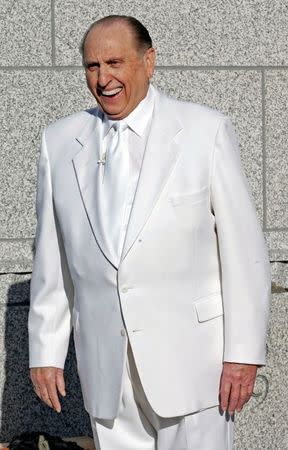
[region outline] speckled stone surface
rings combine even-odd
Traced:
[[[28,308],[26,304],[29,287],[29,281],[27,276],[4,277],[0,275],[1,285],[0,292],[2,305],[0,307],[0,379],[1,399],[0,422],[0,442],[7,442],[15,435],[25,431],[35,431],[44,430],[52,434],[64,436],[86,435],[90,433],[89,418],[84,410],[79,382],[76,370],[76,365],[73,345],[71,344],[65,368],[65,377],[67,392],[67,396],[62,402],[62,413],[58,414],[41,403],[34,394],[29,378],[28,361],[28,346],[27,323]],[[6,294],[4,287],[6,282]],[[6,301],[7,305],[3,305]]]
[[[276,0],[272,3],[268,0],[257,1],[239,0],[235,2],[196,0],[189,2],[185,0],[180,0],[176,2],[161,0],[157,1],[147,0],[144,7],[142,2],[130,0],[119,0],[112,2],[107,1],[97,5],[91,0],[67,0],[64,2],[56,1],[56,59],[58,64],[80,64],[78,46],[84,32],[91,22],[109,14],[126,14],[135,16],[147,26],[158,51],[159,64],[170,65],[226,65],[287,64],[288,54],[287,4],[280,0]]]
[[[271,72],[266,73],[266,150],[267,156],[266,160],[267,180],[267,223],[268,227],[287,227],[288,221],[288,185],[287,181],[288,165],[288,160],[287,156],[288,148],[288,130],[287,126],[288,120],[288,111],[287,107],[288,101],[288,73],[280,71]]]
[[[33,239],[22,241],[0,241],[0,273],[23,272],[29,272],[32,270],[33,256]]]
[[[198,71],[158,70],[154,76],[155,83],[159,88],[170,95],[183,100],[188,100],[200,103],[219,110],[230,117],[235,127],[239,138],[242,160],[247,177],[248,175],[249,182],[257,208],[259,217],[262,221],[263,202],[262,197],[262,154],[261,109],[261,76],[259,72],[253,71],[241,72],[243,71]]]
[[[42,0],[32,0],[34,1],[21,0],[13,1],[9,0],[1,0],[0,17],[1,40],[0,53],[0,66],[8,65],[17,67],[23,65],[35,66],[36,65],[51,65],[51,13],[50,2],[46,2]]]
[[[288,261],[288,231],[282,230],[284,231],[266,231],[265,234],[266,241],[269,248],[270,261]]]
[[[256,387],[254,391],[260,396],[251,400],[241,414],[237,415],[236,420],[235,435],[235,450],[288,450],[288,414],[287,410],[288,394],[288,360],[287,356],[288,348],[288,294],[275,294],[272,299],[270,325],[268,335],[268,341],[267,345],[268,351],[267,362],[267,366],[260,369]]]
[[[281,293],[288,292],[288,262],[272,262],[271,265],[272,287],[272,292],[279,293]]]
[[[14,306],[29,305],[29,301],[30,285],[31,274],[2,274],[0,277],[0,305]]]
[[[33,238],[35,231],[35,197],[36,175],[36,163],[41,131],[44,126],[58,118],[72,113],[95,104],[94,100],[88,91],[82,70],[68,71],[64,70],[59,72],[40,70],[32,71],[24,70],[16,73],[0,71],[0,95],[2,100],[0,104],[0,119],[1,123],[0,132],[0,158],[1,162],[0,169],[1,188],[0,205],[0,238]]]

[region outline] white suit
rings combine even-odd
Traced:
[[[126,354],[128,334],[143,388],[154,411],[162,417],[180,416],[219,404],[218,393],[223,361],[259,364],[265,363],[265,339],[270,288],[269,265],[264,240],[242,170],[234,132],[229,120],[218,112],[199,105],[173,100],[157,92],[151,130],[143,162],[119,268],[114,266],[105,252],[100,231],[97,225],[97,196],[95,179],[99,168],[98,160],[100,115],[98,108],[81,112],[60,120],[46,129],[43,136],[38,176],[36,252],[31,287],[31,306],[29,320],[30,346],[30,367],[50,366],[63,367],[67,351],[71,322],[73,323],[78,367],[86,409],[92,416],[109,419],[117,416],[121,394],[121,382]]]

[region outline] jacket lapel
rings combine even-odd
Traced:
[[[101,175],[100,171],[104,168],[98,163],[101,153],[101,145],[103,141],[101,134],[102,127],[100,126],[101,118],[100,113],[95,116],[90,116],[88,123],[80,135],[76,139],[81,146],[80,151],[73,157],[73,163],[80,192],[93,234],[104,256],[116,267],[116,262],[112,261],[105,240],[106,234],[102,227],[98,212],[99,198],[99,191],[97,187],[101,179]]]
[[[151,214],[156,203],[177,160],[180,149],[174,139],[181,130],[182,126],[175,116],[171,116],[171,106],[167,97],[161,94],[156,89],[155,104],[150,133],[144,155],[138,183],[124,243],[121,260],[125,258]],[[97,162],[101,153],[101,145],[103,138],[99,131],[103,128],[99,126],[101,120],[100,114],[90,115],[89,120],[82,132],[76,139],[81,146],[80,151],[73,157],[73,163],[78,184],[81,195],[93,234],[102,252],[115,268],[118,263],[111,259],[105,239],[106,233],[102,229],[97,207],[99,193],[97,187],[100,177],[101,165]]]
[[[168,98],[156,90],[155,104],[150,133],[144,155],[138,183],[128,226],[122,253],[121,260],[125,258],[151,214],[154,207],[177,160],[180,149],[174,140],[175,137],[182,128],[178,119],[171,115],[171,106]]]

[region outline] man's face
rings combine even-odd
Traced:
[[[146,95],[148,88],[149,80],[154,72],[155,52],[153,48],[146,50],[139,50],[133,34],[128,25],[120,22],[115,22],[117,23],[100,25],[91,30],[86,39],[84,49],[84,61],[86,73],[87,85],[103,111],[112,119],[122,119],[128,115],[139,103]]]

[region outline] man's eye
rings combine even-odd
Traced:
[[[116,60],[111,60],[110,63],[111,66],[114,67],[118,67],[120,65],[120,61]]]
[[[87,64],[86,67],[89,71],[93,71],[98,70],[99,66],[98,64]]]

